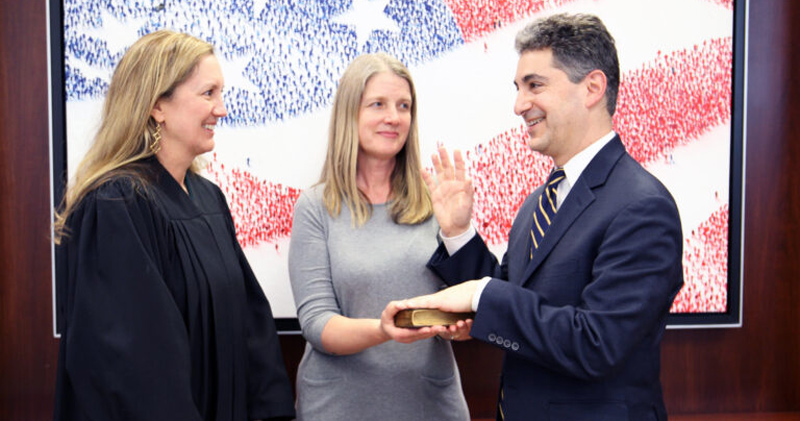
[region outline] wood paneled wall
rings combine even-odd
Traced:
[[[49,228],[50,222],[48,82],[45,1],[12,0],[0,2],[0,420],[51,420],[58,343],[53,337]]]
[[[662,346],[662,380],[669,410],[673,413],[699,412],[800,411],[800,164],[800,85],[797,80],[800,60],[791,40],[800,39],[800,3],[793,1],[765,1],[750,0],[746,138],[745,187],[743,328],[737,329],[687,331],[669,331]]]
[[[791,41],[800,39],[800,22],[800,4],[792,0],[752,1],[749,10],[749,75],[748,79],[744,265],[744,326],[739,329],[667,331],[663,347],[663,381],[668,409],[672,414],[693,413],[772,411],[800,411],[800,192],[800,84],[794,78],[800,71],[800,55],[792,51]],[[48,234],[50,218],[46,1],[4,0],[0,4],[0,206],[0,420],[45,420],[51,417],[58,341],[52,336],[50,244]],[[480,343],[458,343],[455,348],[467,397],[475,417],[493,417],[501,352]],[[286,336],[281,338],[290,375],[294,376],[304,343],[299,336]]]

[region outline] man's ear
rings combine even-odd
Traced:
[[[592,108],[600,102],[604,100],[607,84],[606,75],[601,70],[595,69],[588,74],[584,79],[587,94],[586,99],[586,104],[587,108]],[[602,105],[605,106],[604,102]]]

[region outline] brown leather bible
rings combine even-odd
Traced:
[[[446,312],[435,309],[406,309],[398,312],[395,316],[395,326],[407,328],[444,325],[443,326],[454,324],[459,320],[473,319],[476,314],[472,312],[462,313],[456,313]]]

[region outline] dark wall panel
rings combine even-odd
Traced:
[[[0,420],[41,420],[51,416],[57,345],[52,332],[49,227],[49,163],[46,32],[45,1],[3,1],[0,6]]]
[[[789,23],[800,21],[800,4],[791,0],[753,1],[750,7],[749,78],[746,168],[744,278],[744,326],[740,329],[667,331],[662,356],[665,395],[670,413],[744,412],[759,411],[800,411],[800,280],[800,98],[800,84],[794,80],[800,69],[800,54],[792,54],[790,42],[800,38],[800,25]],[[50,213],[47,75],[46,1],[5,0],[0,3],[0,215],[0,420],[43,420],[51,418],[58,341],[52,338],[50,248],[48,238]],[[474,417],[492,417],[502,352],[481,343],[470,342],[455,344],[465,390]],[[298,335],[281,337],[289,374],[294,377],[304,344]]]
[[[662,375],[668,407],[672,413],[705,412],[783,411],[800,409],[800,305],[800,281],[800,166],[800,105],[797,79],[798,61],[796,49],[792,51],[791,40],[800,39],[800,28],[797,24],[799,7],[796,1],[751,1],[750,8],[746,170],[744,261],[743,328],[730,330],[670,331],[666,335],[662,352],[663,371]]]

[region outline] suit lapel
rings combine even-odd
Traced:
[[[533,253],[533,257],[527,265],[521,278],[523,287],[531,279],[534,272],[546,258],[561,239],[573,223],[580,215],[595,199],[593,192],[587,187],[585,182],[581,182],[581,176],[572,188],[567,198],[560,208],[538,248]]]
[[[604,184],[613,167],[625,151],[618,135],[598,152],[574,183],[567,197],[560,207],[552,223],[537,250],[534,251],[532,259],[528,262],[520,280],[521,285],[525,285],[530,281],[535,270],[542,264],[553,249],[567,232],[569,228],[575,221],[591,204],[595,199],[594,189]],[[525,216],[528,221],[532,218]]]

